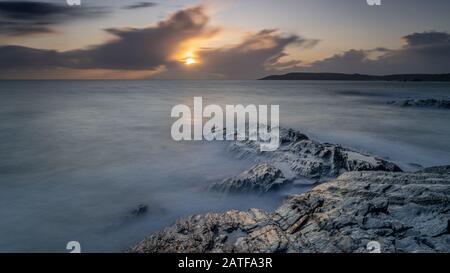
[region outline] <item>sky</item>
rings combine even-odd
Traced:
[[[380,74],[414,73],[450,73],[450,0],[382,0],[382,6],[369,6],[365,0],[202,0],[198,1],[178,0],[151,1],[117,0],[81,0],[81,6],[68,6],[66,0],[38,1],[0,1],[0,79],[255,79],[271,74],[281,74],[291,72],[323,72]]]

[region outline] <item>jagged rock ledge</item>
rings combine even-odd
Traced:
[[[252,167],[248,170],[235,177],[228,178],[222,181],[213,184],[208,188],[213,191],[218,191],[226,193],[251,193],[262,194],[276,190],[277,190],[286,185],[291,183],[293,181],[286,178],[281,170],[267,163],[259,164]]]
[[[147,253],[152,252],[186,252],[190,253],[211,252],[367,252],[367,244],[371,241],[379,241],[382,252],[450,252],[450,183],[449,166],[425,170],[419,173],[367,172],[348,172],[329,182],[318,186],[308,193],[293,196],[283,203],[273,214],[257,209],[246,211],[229,211],[221,214],[211,213],[193,216],[184,219],[132,247],[129,252]]]
[[[323,143],[309,139],[306,135],[292,129],[281,128],[280,133],[280,148],[273,152],[260,152],[260,141],[234,141],[229,146],[227,150],[239,158],[249,158],[257,162],[252,168],[236,176],[215,183],[208,189],[228,193],[254,193],[261,194],[276,190],[293,183],[304,184],[314,184],[332,179],[347,171],[384,171],[401,172],[402,170],[395,164],[382,159],[345,148],[335,144]]]

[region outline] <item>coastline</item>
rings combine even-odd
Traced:
[[[271,75],[264,77],[258,80],[295,80],[306,81],[310,80],[331,81],[377,81],[410,82],[450,82],[450,74],[403,74],[381,75],[354,74],[336,73],[288,73],[281,75]]]
[[[299,181],[312,183],[315,187],[307,192],[289,197],[272,213],[256,208],[245,211],[230,210],[224,213],[211,213],[189,216],[139,242],[126,251],[131,252],[146,253],[165,252],[190,253],[217,252],[221,253],[324,252],[367,252],[367,244],[374,241],[379,242],[383,252],[449,252],[450,229],[448,205],[450,201],[450,166],[426,168],[417,172],[404,172],[393,163],[371,156],[348,150],[338,145],[318,143],[297,131],[282,129],[282,146],[279,152],[267,157],[256,152],[258,143],[248,141],[231,143],[229,150],[239,156],[254,157],[259,163],[243,173],[212,185],[210,190],[218,190],[228,194],[237,193],[262,194]]]

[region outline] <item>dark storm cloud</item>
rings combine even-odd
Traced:
[[[72,51],[64,54],[74,67],[81,68],[94,68],[128,70],[150,70],[155,69],[170,62],[171,57],[177,52],[182,44],[191,39],[212,35],[216,30],[212,29],[207,26],[209,19],[204,12],[203,7],[196,7],[183,10],[177,12],[167,19],[159,23],[155,26],[141,29],[108,29],[107,31],[117,38],[110,42],[84,50]]]
[[[162,66],[173,62],[172,57],[179,49],[182,44],[191,39],[207,36],[214,34],[218,29],[207,27],[209,19],[205,14],[202,6],[180,10],[168,18],[151,27],[145,28],[108,29],[106,31],[114,36],[113,40],[100,45],[84,49],[62,52],[43,50],[14,46],[6,46],[0,47],[0,61],[3,65],[1,67],[5,69],[9,68],[14,69],[27,67],[31,68],[48,67],[54,66],[59,68],[86,69],[135,70],[155,70]]]
[[[124,9],[137,9],[153,7],[157,5],[157,3],[153,2],[139,2],[137,3],[125,6]]]
[[[23,35],[39,33],[50,33],[54,31],[52,27],[59,24],[76,19],[82,18],[97,17],[103,15],[107,12],[104,8],[79,6],[75,7],[66,5],[62,0],[60,4],[47,2],[15,1],[2,1],[0,4],[0,34],[13,35]]]
[[[2,1],[0,4],[0,14],[8,18],[22,20],[31,20],[36,18],[43,17],[56,14],[64,13],[65,11],[62,6],[50,3],[44,2],[17,1],[16,1]]]
[[[208,27],[209,19],[202,6],[180,10],[152,27],[142,28],[109,29],[105,31],[115,36],[112,40],[103,44],[84,49],[63,52],[47,51],[21,47],[0,47],[0,61],[7,63],[3,68],[24,68],[28,67],[39,68],[51,68],[90,69],[125,70],[133,71],[140,70],[155,71],[165,67],[164,77],[219,78],[249,79],[262,76],[271,69],[291,67],[298,64],[298,61],[281,62],[281,58],[286,56],[285,50],[287,46],[294,45],[305,47],[311,47],[317,44],[317,40],[308,40],[295,35],[285,36],[278,34],[276,30],[263,30],[257,33],[248,35],[239,43],[233,46],[215,49],[201,49],[197,52],[200,63],[188,68],[179,60],[174,60],[173,55],[180,52],[180,47],[189,40],[209,37],[217,33],[219,29]]]
[[[35,34],[52,33],[54,32],[52,28],[50,28],[48,23],[32,23],[20,21],[3,21],[0,17],[0,34],[14,36],[18,36],[31,34]]]
[[[403,37],[405,44],[402,48],[395,50],[391,50],[382,48],[371,50],[357,50],[353,49],[326,59],[314,63],[309,67],[299,67],[298,70],[318,72],[326,72],[358,73],[377,74],[414,73],[446,73],[450,72],[450,34],[446,32],[442,32],[430,31],[431,32],[415,33]],[[379,56],[373,58],[373,53],[378,53]]]
[[[450,36],[448,33],[442,32],[437,32],[431,31],[433,32],[415,33],[411,34],[404,37],[403,37],[407,44],[407,46],[414,47],[414,46],[431,45],[442,44],[446,44],[450,43]]]
[[[63,59],[60,54],[56,51],[52,50],[46,50],[36,49],[19,46],[0,46],[0,70],[17,69],[39,69],[48,67],[52,68],[62,64]]]

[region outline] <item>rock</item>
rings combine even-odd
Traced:
[[[450,174],[440,173],[348,172],[329,182],[321,185],[306,193],[290,197],[273,214],[256,209],[191,216],[153,235],[131,248],[129,252],[186,252],[190,253],[209,252],[304,252],[367,252],[368,242],[376,241],[380,243],[382,252],[450,252]]]
[[[253,158],[258,162],[268,162],[273,166],[283,171],[283,175],[289,179],[306,178],[316,181],[325,181],[331,178],[335,178],[339,175],[347,171],[384,171],[401,172],[402,170],[395,164],[376,157],[360,153],[334,144],[322,143],[310,139],[305,135],[291,129],[280,129],[280,140],[281,144],[278,150],[271,152],[259,152],[260,142],[256,141],[234,141],[229,145],[228,150],[234,153],[240,158]]]
[[[291,181],[285,178],[281,170],[269,164],[265,163],[256,165],[235,177],[229,178],[213,184],[210,188],[211,190],[229,193],[254,193],[261,194],[276,190],[285,185],[290,183]]]
[[[139,204],[136,208],[132,210],[132,215],[138,216],[144,214],[148,211],[148,206],[144,204]]]
[[[280,137],[281,147],[276,151],[263,153],[259,152],[260,142],[256,141],[234,141],[229,145],[228,150],[235,153],[239,158],[248,157],[252,158],[259,163],[250,169],[238,175],[213,184],[208,189],[228,193],[254,193],[261,194],[276,190],[296,180],[301,180],[304,185],[306,180],[312,185],[336,177],[346,171],[384,171],[401,172],[402,170],[395,164],[378,158],[353,151],[340,146],[326,143],[324,144],[311,140],[305,135],[297,131],[290,129],[280,129]],[[225,129],[222,133],[226,134]]]
[[[418,107],[437,108],[450,109],[450,100],[442,99],[437,99],[430,98],[426,99],[409,99],[397,101],[394,101],[388,102],[388,104],[400,106],[405,107]]]

